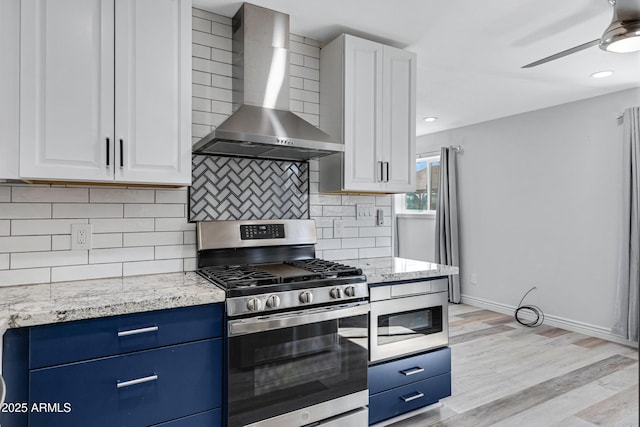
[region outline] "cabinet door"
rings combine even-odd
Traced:
[[[21,0],[20,124],[20,174],[22,178],[94,181],[109,181],[113,179],[113,57],[113,23],[114,11],[113,0]]]
[[[0,179],[18,179],[19,115],[19,73],[20,7],[20,0],[1,0],[0,5],[0,77],[0,128]]]
[[[345,36],[345,47],[344,104],[344,141],[345,145],[344,164],[345,171],[344,180],[344,190],[371,191],[380,191],[382,160],[380,152],[380,146],[382,142],[382,100],[383,46],[374,42],[349,36]]]
[[[387,46],[384,48],[383,119],[383,141],[382,156],[385,160],[385,179],[384,190],[390,192],[415,192],[415,132],[416,128],[415,119],[416,57],[414,53]]]
[[[191,0],[116,0],[116,180],[123,182],[157,183],[190,185],[191,179]]]

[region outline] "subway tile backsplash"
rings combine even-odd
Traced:
[[[18,285],[192,270],[196,268],[196,241],[195,224],[188,222],[188,189],[112,188],[87,186],[0,184],[0,286]],[[376,226],[373,219],[355,220],[355,205],[359,203],[373,204],[378,209],[383,209],[386,219],[391,217],[391,196],[318,194],[318,161],[310,161],[308,165],[308,211],[305,215],[316,220],[318,241],[317,255],[326,259],[340,260],[364,257],[392,256],[392,230],[390,225]],[[231,44],[231,19],[193,8],[193,117],[192,132],[194,142],[205,135],[232,112]],[[313,124],[319,126],[319,71],[320,42],[291,34],[290,56],[291,68],[291,110]],[[92,224],[92,250],[71,251],[71,224]],[[343,221],[342,237],[334,237],[334,221]]]

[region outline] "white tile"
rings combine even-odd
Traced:
[[[375,247],[375,238],[343,238],[342,241],[342,248],[364,248]]]
[[[12,188],[12,202],[60,202],[73,202],[84,203],[88,202],[88,198],[89,188],[72,188],[50,187],[31,187],[17,186]]]
[[[217,35],[209,34],[204,32],[198,31],[192,31],[192,42],[194,43],[217,48],[225,50],[232,51],[232,40],[233,39]]]
[[[294,114],[298,115],[301,118],[314,126],[318,127],[319,125],[319,115],[308,114],[306,113],[300,113],[298,112]]]
[[[124,209],[125,217],[185,217],[185,204],[152,204],[148,205],[142,204],[126,204]]]
[[[192,119],[193,123],[214,126],[218,126],[228,117],[225,115],[212,112],[196,111],[192,111]]]
[[[318,239],[317,242],[316,246],[316,250],[341,249],[341,243],[340,239]]]
[[[8,236],[10,233],[10,220],[0,220],[0,236]]]
[[[107,249],[98,249],[89,251],[89,264],[95,264],[134,261],[154,260],[154,247],[150,247],[115,248]]]
[[[289,58],[292,65],[304,66],[304,55],[300,54],[301,53],[290,52],[290,56]]]
[[[11,200],[11,187],[9,186],[4,185],[0,185],[0,202],[10,202]]]
[[[289,48],[290,52],[312,57],[319,58],[320,54],[320,48],[316,46],[312,46],[307,44],[296,41],[290,41]]]
[[[332,195],[321,194],[317,195],[310,195],[309,199],[310,205],[341,205],[342,200],[340,195]]]
[[[293,34],[290,33],[289,36],[290,42],[295,41],[295,42],[304,43],[304,37],[299,35]]]
[[[319,82],[314,80],[304,79],[304,83],[303,88],[304,90],[316,92],[320,92],[320,89]]]
[[[155,218],[155,231],[190,231],[196,229],[196,224],[187,222],[187,218]]]
[[[213,87],[195,84],[192,84],[192,96],[226,102],[233,102],[233,97],[232,90],[227,88]]]
[[[137,232],[154,231],[154,218],[119,218],[117,219],[93,219],[89,222],[92,224],[92,229],[93,233],[107,233],[130,232]]]
[[[296,65],[290,65],[290,76],[301,77],[307,79],[319,81],[319,71],[311,68],[304,67]]]
[[[392,199],[393,201],[392,195],[387,195],[385,196],[376,196],[376,206],[392,206]]]
[[[317,171],[310,171],[309,174],[309,179],[312,183],[316,183],[319,182],[319,172]]]
[[[50,282],[50,268],[38,268],[36,269],[4,270],[0,272],[0,286],[7,286],[31,284],[46,283]]]
[[[70,250],[71,248],[71,236],[70,234],[68,235],[56,235],[52,236],[52,250],[56,251],[57,250]]]
[[[323,257],[329,260],[358,259],[358,249],[336,249],[332,250],[323,250]]]
[[[0,219],[15,219],[38,218],[51,218],[51,203],[0,203]]]
[[[110,248],[115,248],[122,247],[123,243],[123,235],[120,233],[116,233],[96,234],[94,233],[92,237],[92,245],[93,249]]]
[[[201,58],[197,58],[193,57],[192,60],[192,69],[198,71],[214,74],[217,74],[229,77],[232,77],[232,65],[227,63],[209,60]]]
[[[220,49],[216,46],[211,46],[211,60],[213,60],[224,63],[231,64],[233,60],[233,53],[228,50]],[[231,89],[230,85],[227,89]]]
[[[211,26],[212,22],[209,20],[194,16],[193,18],[192,16],[192,29],[195,30],[211,33]]]
[[[91,188],[90,193],[90,203],[154,203],[154,190],[150,189],[117,189],[107,188]]]
[[[184,244],[195,244],[196,242],[196,231],[185,231],[184,234]]]
[[[383,248],[362,248],[357,251],[359,251],[358,258],[367,258],[384,257],[388,257],[392,256],[392,247],[385,247]]]
[[[200,98],[192,97],[192,110],[194,111],[211,112],[211,100]]]
[[[17,236],[15,237],[0,237],[0,252],[9,253],[18,252],[47,251],[51,249],[51,236]]]
[[[331,228],[321,228],[320,231],[319,236],[322,236],[323,239],[332,239],[334,236],[333,229]]]
[[[231,115],[232,111],[232,103],[227,102],[215,101],[216,100],[212,101],[212,112],[213,112],[227,116]]]
[[[229,24],[213,21],[212,24],[211,29],[211,33],[217,35],[228,38],[232,38],[233,34],[232,32],[232,28],[231,24]]]
[[[125,233],[124,236],[123,247],[141,246],[173,245],[184,243],[183,242],[183,232],[159,232],[137,233]]]
[[[328,216],[349,217],[355,217],[356,213],[356,207],[352,205],[350,206],[323,206],[323,216]]]
[[[307,102],[315,103],[319,103],[319,93],[315,92],[291,88],[290,91],[290,98],[294,100],[299,100]]]
[[[230,17],[227,17],[203,10],[202,9],[192,8],[192,15],[198,17],[223,24],[230,25],[232,21]]]
[[[104,278],[113,277],[118,277],[122,276],[122,264],[118,263],[112,264],[101,264],[77,266],[51,267],[51,282],[58,282]]]
[[[310,160],[309,163],[309,170],[314,171],[319,171],[319,161],[317,160]]]
[[[0,254],[0,270],[5,270],[9,269],[9,254]]]
[[[89,221],[86,219],[56,219],[40,220],[34,219],[32,220],[12,220],[12,235],[16,236],[21,235],[46,235],[69,234],[71,233],[71,224],[85,224]]]
[[[317,217],[322,216],[322,211],[323,207],[319,205],[311,205],[310,208],[309,213],[311,217]]]
[[[319,104],[316,103],[304,102],[304,113],[319,115]]]
[[[208,59],[211,59],[211,49],[210,47],[197,44],[193,43],[192,46],[192,56],[197,57]]]
[[[342,195],[342,205],[368,204],[375,204],[376,196],[354,195]]]
[[[53,218],[106,218],[123,217],[123,204],[106,204],[102,203],[98,204],[63,204],[53,203]]]
[[[211,126],[207,125],[192,124],[192,137],[196,138],[196,141],[205,136],[211,132],[212,128]]]
[[[58,251],[42,252],[14,253],[11,257],[11,268],[14,269],[28,268],[47,267],[70,265],[76,265],[87,264],[88,257],[86,249],[81,251]]]
[[[304,102],[299,100],[290,100],[290,110],[294,112],[303,112],[304,108]]]
[[[303,65],[308,68],[318,69],[319,71],[320,67],[320,62],[318,57],[306,56],[304,56],[304,63]]]
[[[125,263],[123,266],[123,276],[130,276],[152,274],[157,274],[177,272],[183,271],[183,259],[173,259],[171,260],[151,261],[135,262]]]
[[[347,227],[345,226],[342,233],[342,237],[346,239],[347,238],[356,238],[359,236],[358,227]]]
[[[186,258],[183,260],[184,266],[184,270],[185,272],[189,271],[193,271],[197,270],[197,258]]]
[[[155,249],[155,259],[163,259],[186,258],[192,258],[196,256],[196,245],[191,244],[189,245],[158,246]]]
[[[289,81],[290,83],[290,88],[304,89],[304,82],[305,80],[299,77],[290,77]]]
[[[391,227],[359,227],[359,237],[370,237],[387,236],[391,236]]]
[[[320,47],[321,45],[321,43],[319,41],[305,37],[304,38],[304,43],[309,45],[311,46]]]
[[[156,190],[156,203],[179,203],[186,204],[188,200],[188,191],[185,189],[181,189],[177,190]]]
[[[392,246],[391,237],[377,237],[375,238],[376,242],[376,246],[379,247],[390,247]]]

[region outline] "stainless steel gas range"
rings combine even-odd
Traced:
[[[225,290],[227,318],[227,426],[301,426],[316,423],[323,426],[366,426],[368,422],[368,392],[367,388],[369,295],[366,278],[359,269],[315,258],[316,228],[313,220],[260,220],[256,221],[210,221],[197,223],[198,249],[198,273]]]

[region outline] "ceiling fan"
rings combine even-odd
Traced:
[[[597,45],[603,50],[610,52],[621,53],[634,52],[640,50],[640,0],[607,0],[613,7],[613,16],[610,24],[599,39],[593,40],[544,58],[521,67],[522,68],[531,68],[552,61],[588,48]]]

